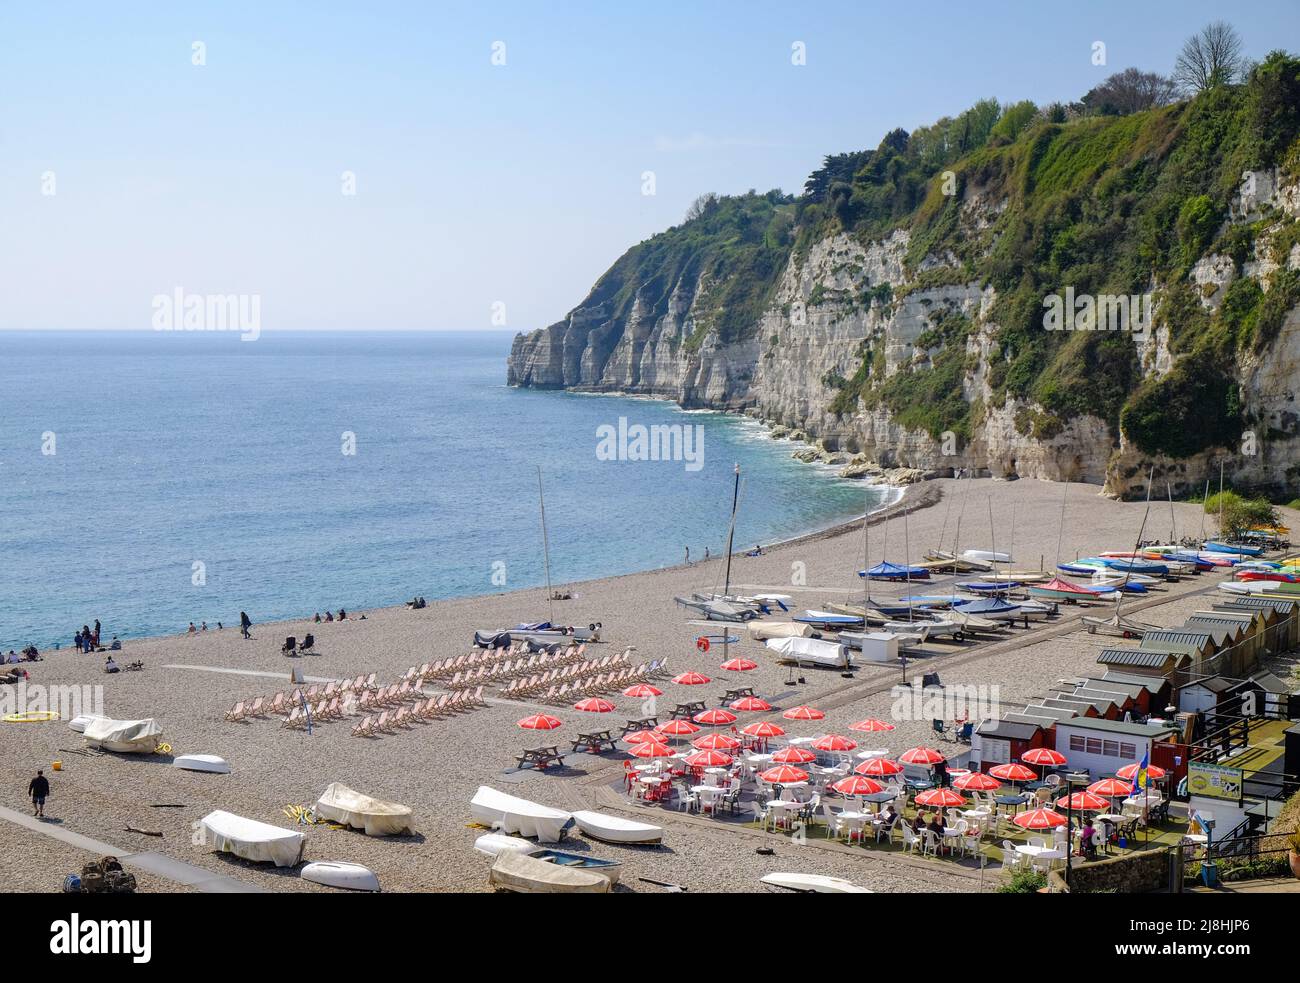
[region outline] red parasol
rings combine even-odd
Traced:
[[[555,717],[544,714],[538,714],[524,718],[517,722],[517,726],[523,729],[538,730],[551,730],[562,726],[562,721]]]

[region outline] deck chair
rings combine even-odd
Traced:
[[[295,654],[297,647],[296,636],[288,636],[285,641],[280,652],[284,655],[290,655]]]
[[[309,633],[304,638],[299,647],[299,652],[304,654],[313,649],[314,645],[314,635]]]
[[[367,715],[352,729],[352,736],[363,737],[373,736],[374,726],[374,717]]]
[[[951,740],[951,735],[944,721],[935,718],[932,722],[932,728],[934,733],[945,740]]]
[[[225,717],[226,721],[231,722],[236,722],[244,720],[246,716],[245,703],[241,700],[236,703],[231,709],[226,712]]]

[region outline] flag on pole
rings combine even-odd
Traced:
[[[1136,775],[1138,787],[1146,789],[1149,783],[1149,776],[1148,772],[1149,766],[1149,749],[1141,761]]]

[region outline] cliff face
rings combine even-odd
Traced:
[[[657,238],[634,248],[563,321],[515,339],[507,366],[510,385],[653,394],[682,404],[746,412],[819,441],[825,459],[923,470],[974,468],[996,475],[1091,481],[1120,497],[1144,495],[1150,467],[1156,470],[1156,494],[1197,490],[1222,459],[1238,484],[1295,490],[1300,469],[1300,280],[1300,182],[1276,167],[1246,172],[1194,256],[1152,266],[1124,296],[1151,305],[1151,324],[1109,337],[1033,336],[1030,354],[1024,331],[1040,330],[1045,292],[1025,288],[1026,270],[1007,266],[1005,236],[1020,235],[1033,210],[1034,187],[1005,180],[985,162],[964,172],[959,192],[941,203],[942,227],[921,212],[875,236],[811,218],[803,207],[768,196],[772,223],[740,272],[720,262],[658,261]],[[741,321],[726,282],[765,264],[771,271],[757,288],[750,282]],[[1225,349],[1221,334],[1245,323],[1254,339]],[[772,235],[784,213],[794,213],[784,237]],[[1151,158],[1145,147],[1134,147],[1133,166]],[[1209,411],[1212,433],[1197,432]]]

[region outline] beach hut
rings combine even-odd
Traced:
[[[1066,756],[1068,767],[1073,770],[1086,770],[1095,776],[1112,775],[1119,768],[1133,761],[1140,761],[1152,752],[1157,743],[1179,735],[1179,728],[1170,724],[1143,724],[1113,720],[1076,718],[1072,721],[1058,723],[1055,729],[1056,750]]]
[[[982,721],[972,734],[971,761],[973,769],[986,770],[991,766],[1017,761],[1030,748],[1046,746],[1048,731],[1037,723],[1004,719]]]
[[[1182,653],[1145,649],[1127,648],[1125,649],[1103,649],[1095,661],[1107,669],[1116,668],[1132,674],[1152,676],[1164,678],[1189,665],[1191,661],[1190,657]]]
[[[1090,687],[1104,690],[1117,689],[1129,685],[1137,687],[1134,713],[1144,715],[1155,710],[1161,710],[1170,703],[1172,683],[1166,679],[1116,670],[1108,670],[1101,674],[1100,679],[1090,678],[1087,683]],[[1106,685],[1094,686],[1098,682]]]
[[[1180,711],[1216,716],[1225,702],[1225,696],[1233,687],[1233,681],[1221,676],[1210,676],[1186,683],[1176,688],[1175,703]]]

